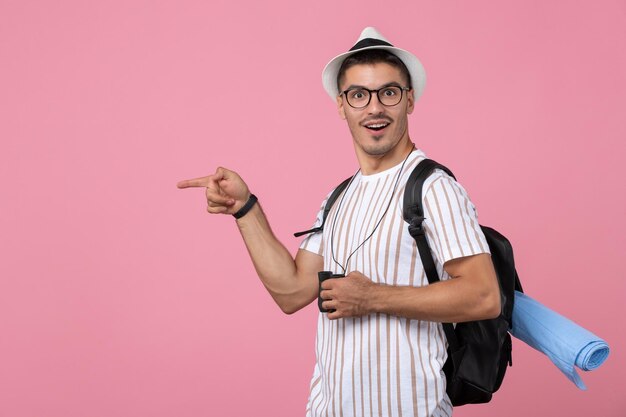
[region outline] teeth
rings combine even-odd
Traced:
[[[387,123],[380,123],[382,124],[377,124],[367,125],[368,128],[379,128],[387,126]]]

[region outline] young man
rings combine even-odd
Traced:
[[[323,231],[305,237],[295,259],[275,237],[255,197],[236,172],[219,167],[214,175],[180,182],[178,187],[205,187],[209,213],[234,215],[260,279],[281,309],[289,315],[322,296],[324,308],[331,312],[319,314],[315,365],[307,411],[308,416],[449,416],[453,409],[445,392],[445,377],[441,369],[446,359],[446,343],[440,322],[457,322],[495,317],[500,313],[499,290],[488,247],[477,221],[475,210],[464,189],[445,173],[437,171],[424,185],[425,229],[442,282],[429,286],[415,244],[402,217],[402,198],[407,177],[425,155],[414,147],[408,133],[408,117],[424,87],[425,75],[419,60],[408,52],[394,47],[373,28],[366,28],[353,48],[330,61],[323,73],[323,84],[350,129],[360,169],[331,209]],[[332,271],[346,276],[324,281],[319,294],[318,271]],[[321,210],[315,225],[321,224]]]

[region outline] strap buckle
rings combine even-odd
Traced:
[[[417,238],[419,236],[423,236],[425,233],[423,226],[424,217],[422,216],[416,216],[411,219],[411,221],[408,227],[409,232],[413,238]]]

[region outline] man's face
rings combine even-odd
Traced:
[[[356,147],[371,156],[381,156],[386,154],[390,151],[403,139],[408,140],[408,114],[412,113],[414,106],[413,90],[403,92],[403,96],[400,102],[394,106],[383,106],[374,92],[367,107],[357,109],[350,106],[343,94],[337,98],[338,110],[341,117],[347,121],[350,130]],[[405,87],[409,84],[404,78],[398,68],[385,63],[353,65],[346,72],[341,86],[341,91],[357,87],[362,87],[372,90],[376,90],[388,86],[396,86]]]

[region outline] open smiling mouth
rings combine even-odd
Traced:
[[[365,125],[366,128],[373,131],[379,131],[383,129],[389,125],[389,123],[374,123],[376,124],[371,124]]]

